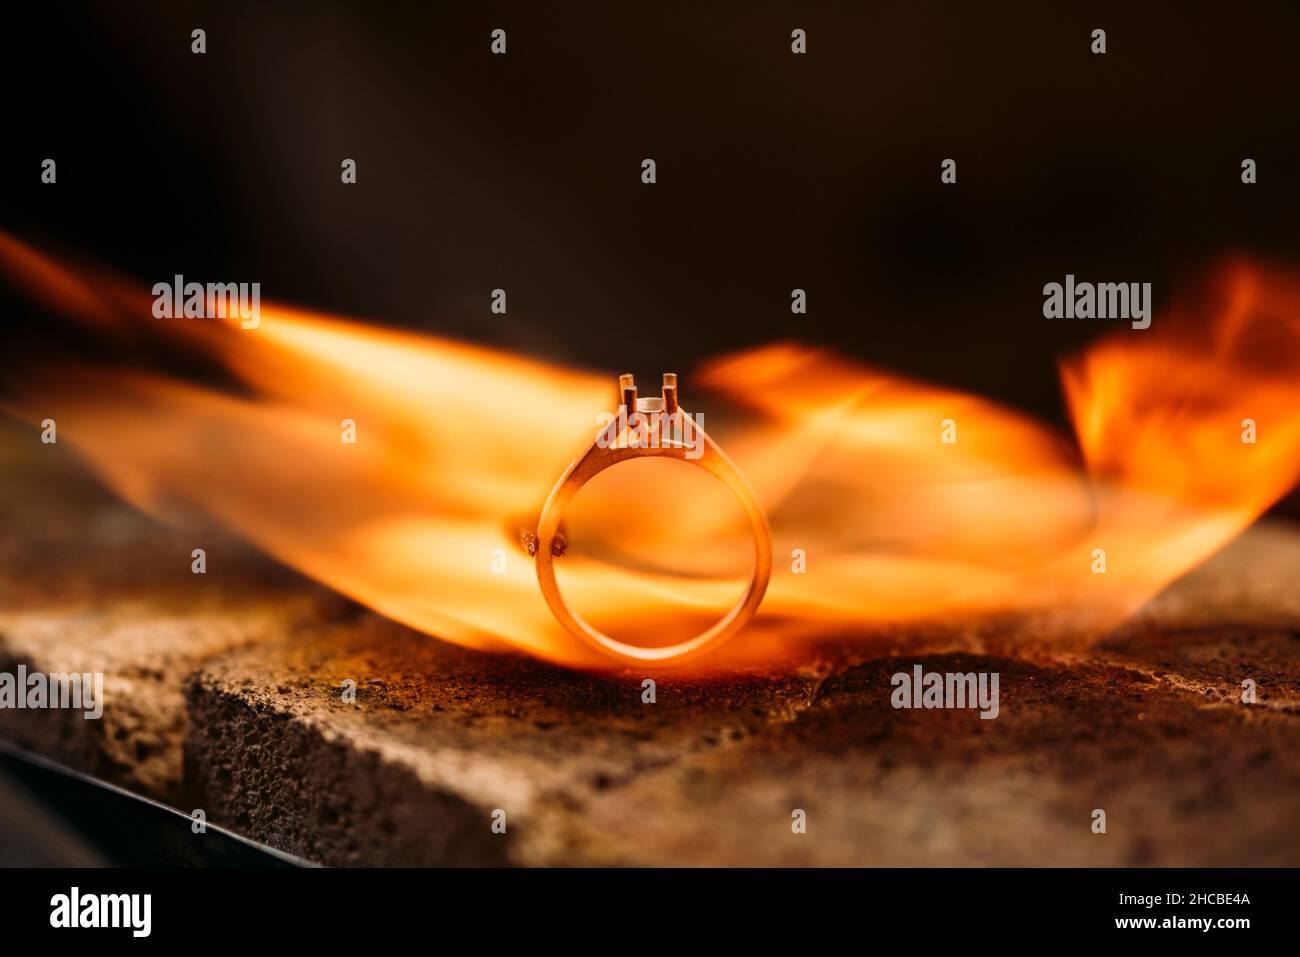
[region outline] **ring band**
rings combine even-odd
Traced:
[[[629,663],[677,663],[715,648],[738,633],[758,609],[769,583],[772,564],[772,537],[766,514],[751,486],[734,464],[691,416],[677,405],[676,375],[664,374],[663,397],[637,400],[632,375],[620,376],[621,405],[614,419],[593,445],[564,471],[543,507],[536,532],[525,536],[525,547],[535,558],[539,586],[553,614],[570,633],[606,654]],[[566,604],[556,582],[554,559],[563,555],[567,544],[558,531],[563,514],[579,489],[598,474],[622,462],[644,456],[678,459],[703,469],[720,480],[740,500],[752,527],[754,542],[754,565],[746,591],[731,609],[711,628],[688,640],[668,646],[644,647],[619,641],[594,629]]]

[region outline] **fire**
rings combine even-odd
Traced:
[[[981,399],[880,372],[822,351],[780,343],[722,359],[683,379],[682,400],[742,468],[769,510],[775,541],[775,570],[767,598],[750,630],[695,668],[785,662],[821,635],[846,641],[879,625],[1043,612],[1070,619],[1081,633],[1111,627],[1245,528],[1300,478],[1300,327],[1294,313],[1300,290],[1281,275],[1242,264],[1225,273],[1221,296],[1199,311],[1159,317],[1148,332],[1123,331],[1063,364],[1062,377],[1078,443],[1028,417]],[[153,319],[148,290],[96,267],[55,259],[0,233],[0,269],[50,311],[118,341],[208,361],[219,374],[189,379],[128,359],[90,365],[33,356],[5,389],[8,409],[34,423],[50,416],[104,481],[138,508],[167,519],[199,515],[227,526],[287,564],[382,613],[431,635],[479,648],[518,650],[573,667],[609,667],[552,619],[520,542],[560,471],[596,436],[599,414],[614,411],[616,377],[563,369],[494,350],[264,303],[256,330],[207,319]],[[708,476],[674,462],[624,465],[593,482],[576,501],[559,584],[592,625],[626,640],[656,643],[698,631],[735,601],[750,545],[743,518]],[[342,440],[349,421],[357,441]]]

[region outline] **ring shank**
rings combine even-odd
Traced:
[[[549,496],[542,513],[537,532],[536,570],[541,590],[554,616],[574,635],[607,654],[630,663],[675,663],[699,655],[731,638],[749,621],[762,601],[770,579],[772,564],[772,539],[767,517],[754,491],[731,460],[697,427],[702,450],[696,458],[687,457],[687,448],[681,445],[638,448],[593,446],[566,470]],[[566,604],[556,582],[552,548],[563,514],[578,491],[594,476],[626,460],[648,456],[674,458],[703,469],[722,481],[741,503],[750,522],[754,538],[754,565],[746,591],[730,610],[708,630],[688,640],[668,646],[646,647],[621,642],[596,630]]]

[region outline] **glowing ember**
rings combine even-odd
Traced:
[[[753,629],[695,668],[787,659],[818,634],[845,640],[879,624],[1040,612],[1070,617],[1080,633],[1113,626],[1173,579],[1211,555],[1290,489],[1300,476],[1300,288],[1274,273],[1239,265],[1225,274],[1223,302],[1191,315],[1159,317],[1148,332],[1124,331],[1065,364],[1062,374],[1079,448],[1043,425],[989,402],[878,372],[821,351],[778,344],[724,359],[688,378],[692,406],[746,474],[769,510],[775,541],[775,573]],[[487,349],[264,304],[257,330],[205,319],[154,319],[148,285],[54,260],[0,233],[0,268],[54,313],[124,338],[160,342],[218,362],[240,385],[226,389],[128,365],[79,366],[35,356],[7,389],[8,408],[31,422],[51,418],[107,483],[136,506],[166,518],[198,512],[233,529],[289,565],[399,621],[444,639],[476,647],[517,649],[572,666],[607,667],[553,621],[519,541],[563,467],[595,437],[599,416],[617,405],[607,376],[574,372]],[[696,470],[661,461],[591,485],[576,502],[560,584],[592,625],[628,640],[658,643],[697,631],[735,601],[750,546],[742,515]]]

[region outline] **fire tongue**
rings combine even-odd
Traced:
[[[1086,632],[1113,626],[1170,581],[1227,543],[1300,478],[1300,289],[1280,275],[1240,265],[1226,272],[1197,315],[1159,316],[1150,331],[1121,333],[1064,364],[1062,373],[1078,447],[1041,424],[989,402],[877,372],[821,351],[777,344],[718,361],[693,378],[696,412],[739,404],[749,416],[714,430],[770,510],[776,565],[767,599],[750,631],[694,668],[795,659],[806,638],[832,635],[843,641],[883,624],[1054,610]],[[57,420],[59,438],[72,442],[108,484],[138,507],[166,518],[193,511],[230,527],[283,561],[410,627],[469,646],[519,650],[574,666],[604,667],[551,618],[517,537],[571,457],[593,441],[598,415],[614,409],[607,379],[484,349],[262,303],[260,326],[250,331],[201,319],[154,319],[147,285],[51,259],[0,233],[0,270],[56,314],[120,336],[156,340],[219,364],[239,386],[227,389],[129,365],[74,366],[32,355],[7,390],[7,407],[29,421]],[[674,627],[691,634],[734,602],[747,546],[741,518],[701,491],[693,468],[636,470],[582,492],[587,526],[572,539],[561,585],[592,625],[626,640],[657,643]]]

